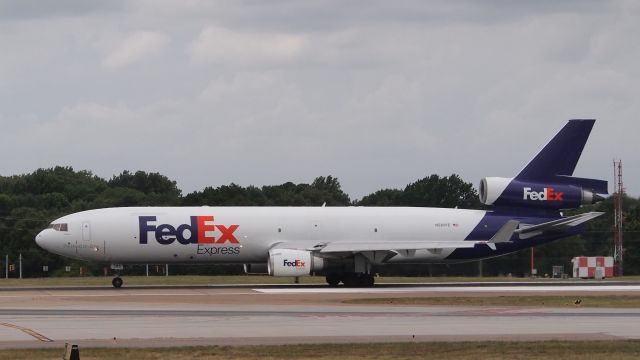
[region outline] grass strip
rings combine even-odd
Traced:
[[[396,360],[407,359],[502,359],[552,359],[556,358],[572,360],[595,359],[637,359],[640,355],[640,340],[620,340],[618,341],[541,341],[439,342],[385,343],[277,345],[251,346],[224,346],[157,348],[80,348],[81,359],[137,359],[141,360],[156,359],[203,359],[207,360],[232,359],[338,359],[344,360],[357,359],[392,359]],[[60,359],[63,349],[10,349],[0,351],[0,359]]]
[[[274,277],[263,275],[203,276],[191,275],[161,276],[126,276],[122,276],[126,285],[196,285],[223,284],[294,284],[294,277]],[[0,279],[0,287],[34,287],[41,286],[45,287],[56,286],[110,286],[112,277],[97,276],[99,277],[58,277],[14,279],[16,278]],[[456,282],[521,282],[556,283],[559,279],[498,277],[378,277],[375,282],[379,284],[390,283],[433,283]],[[324,276],[299,277],[300,284],[326,284]],[[611,281],[640,281],[640,277],[632,276],[603,280],[604,282]],[[586,284],[603,281],[574,279],[566,279],[566,281]]]
[[[125,287],[129,285],[143,286],[180,285],[200,285],[223,284],[294,284],[294,278],[290,277],[276,277],[256,275],[214,276],[181,275],[173,276],[126,276],[122,276]],[[75,286],[111,286],[112,276],[107,277],[62,277],[40,278],[16,279],[0,279],[0,287],[28,287]],[[303,284],[325,284],[325,277],[300,277],[299,282]]]

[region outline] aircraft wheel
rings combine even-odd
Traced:
[[[358,278],[357,274],[353,273],[349,273],[345,274],[342,280],[343,284],[347,287],[357,287],[359,284]]]
[[[114,277],[112,281],[112,284],[114,288],[120,288],[123,284],[123,280],[119,277]]]
[[[336,273],[331,273],[326,275],[326,281],[329,285],[333,287],[337,286],[340,282],[340,275]]]
[[[375,282],[374,277],[372,274],[363,274],[360,280],[363,287],[373,287]]]

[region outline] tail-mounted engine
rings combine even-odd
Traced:
[[[488,177],[481,180],[479,190],[480,199],[483,204],[488,205],[511,207],[520,207],[554,209],[564,209],[577,208],[582,205],[593,204],[604,199],[591,189],[586,189],[580,185],[591,180],[585,179],[566,177],[559,178],[561,183],[523,181],[511,178]],[[572,178],[576,184],[571,184]]]

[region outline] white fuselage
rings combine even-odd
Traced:
[[[68,215],[56,220],[52,224],[66,224],[62,227],[45,229],[35,238],[40,246],[56,254],[87,260],[116,263],[266,263],[269,249],[279,245],[294,249],[309,249],[325,243],[354,242],[392,242],[429,240],[450,241],[464,240],[484,217],[486,211],[433,208],[387,207],[132,207],[91,210]],[[389,262],[440,262],[454,250],[432,251],[419,249],[409,257],[396,256]]]

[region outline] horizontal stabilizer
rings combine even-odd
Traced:
[[[516,230],[515,231],[521,239],[524,239],[543,234],[545,232],[556,230],[559,230],[564,227],[571,227],[576,226],[602,215],[604,212],[589,212],[555,220],[540,224],[528,226],[524,226]]]

